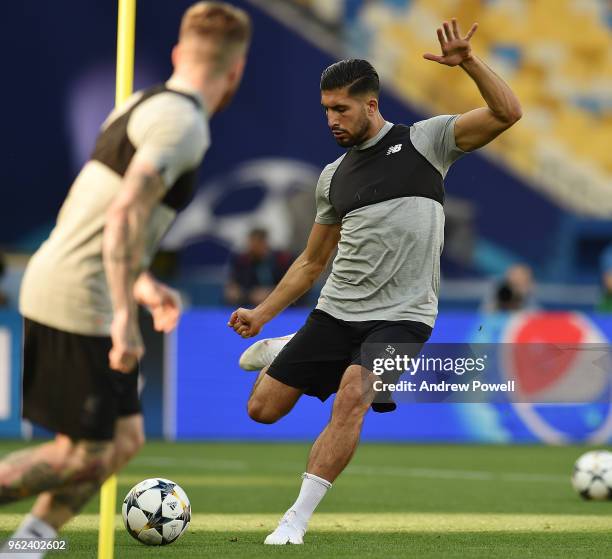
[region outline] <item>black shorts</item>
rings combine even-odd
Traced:
[[[67,435],[73,439],[108,440],[113,438],[116,420],[121,417],[141,413],[138,391],[138,371],[126,374],[109,369],[108,354],[112,346],[111,337],[89,336],[65,332],[24,318],[23,369],[23,417],[49,430]]]
[[[267,374],[285,384],[300,389],[306,394],[324,400],[337,391],[342,377],[348,366],[358,364],[371,371],[371,360],[377,356],[362,351],[363,344],[375,344],[367,347],[379,347],[385,344],[410,344],[417,354],[431,335],[432,328],[420,322],[375,320],[369,321],[345,321],[338,319],[316,308],[310,314],[305,324],[286,345],[269,367]],[[396,408],[394,404],[386,406],[378,396],[375,401],[382,403],[372,405],[375,411],[391,411]]]

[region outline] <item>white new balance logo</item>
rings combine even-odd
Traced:
[[[394,154],[395,153],[399,152],[402,148],[402,144],[401,143],[392,146],[387,149],[386,155]]]

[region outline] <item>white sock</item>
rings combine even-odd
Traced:
[[[295,511],[297,520],[301,522],[305,528],[314,511],[325,495],[327,491],[333,485],[328,481],[311,473],[304,473],[302,476],[303,479],[299,495],[294,505],[289,510]]]
[[[44,521],[30,514],[28,514],[14,533],[12,534],[11,539],[22,539],[26,538],[41,539],[53,539],[57,537],[57,531],[50,525]],[[40,559],[44,556],[44,552],[32,552],[28,553],[18,553],[20,559]],[[0,550],[0,559],[7,557],[15,557],[15,552],[9,554],[9,548],[6,543]]]
[[[57,537],[57,531],[50,525],[41,519],[38,518],[31,514],[28,514],[13,535],[12,538],[24,538],[51,539]]]

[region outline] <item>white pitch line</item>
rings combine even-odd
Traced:
[[[405,477],[421,479],[440,479],[455,480],[533,483],[569,483],[570,475],[522,472],[500,472],[476,470],[464,470],[437,468],[414,468],[387,466],[376,466],[355,464],[348,467],[344,475],[361,475],[382,477]],[[180,465],[200,468],[204,470],[215,470],[241,472],[251,472],[255,474],[265,475],[265,472],[260,472],[246,461],[196,458],[184,458],[180,459],[164,456],[148,456],[135,459],[132,463],[136,465],[159,466],[166,466],[171,467]],[[265,467],[272,467],[275,471],[292,472],[302,472],[306,464],[299,462],[278,462]]]
[[[221,470],[244,471],[251,469],[246,461],[234,460],[211,459],[201,458],[182,458],[178,459],[167,456],[143,456],[137,457],[129,464],[152,466],[175,466],[180,465],[197,467],[209,470]]]
[[[567,514],[457,513],[408,512],[388,513],[333,513],[317,512],[309,524],[309,533],[325,532],[346,533],[433,533],[440,534],[465,532],[472,533],[517,533],[601,533],[604,538],[610,533],[610,516],[602,510],[599,514]],[[223,532],[229,534],[248,531],[266,533],[277,524],[280,515],[271,513],[257,514],[251,513],[199,514],[195,513],[185,539],[190,537],[189,532]],[[68,541],[72,532],[97,532],[100,517],[96,514],[81,514],[66,527],[65,534]],[[13,531],[22,519],[22,515],[12,514],[0,514],[0,531]],[[115,516],[115,526],[117,530],[124,530],[120,514]]]
[[[346,473],[360,475],[379,475],[394,477],[407,477],[437,479],[455,479],[479,481],[536,482],[557,483],[562,482],[568,484],[570,477],[561,475],[520,472],[503,472],[425,468],[408,468],[384,466],[380,467],[357,465],[347,467]]]

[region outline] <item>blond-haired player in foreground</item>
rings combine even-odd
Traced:
[[[177,293],[155,279],[146,271],[159,241],[181,209],[191,201],[198,166],[210,144],[208,118],[228,104],[240,84],[251,34],[251,21],[245,12],[222,2],[199,2],[184,12],[178,42],[172,52],[173,74],[167,82],[135,94],[105,120],[92,155],[74,181],[51,235],[32,258],[25,273],[20,296],[20,310],[24,317],[23,417],[57,433],[51,442],[8,455],[0,463],[0,504],[5,504],[38,494],[30,513],[12,537],[17,538],[54,538],[61,527],[81,510],[109,475],[119,470],[137,453],[144,441],[143,421],[137,390],[138,362],[144,351],[137,320],[138,304],[150,308],[157,329],[168,333],[177,325],[181,304]],[[41,552],[27,557],[43,557]]]

